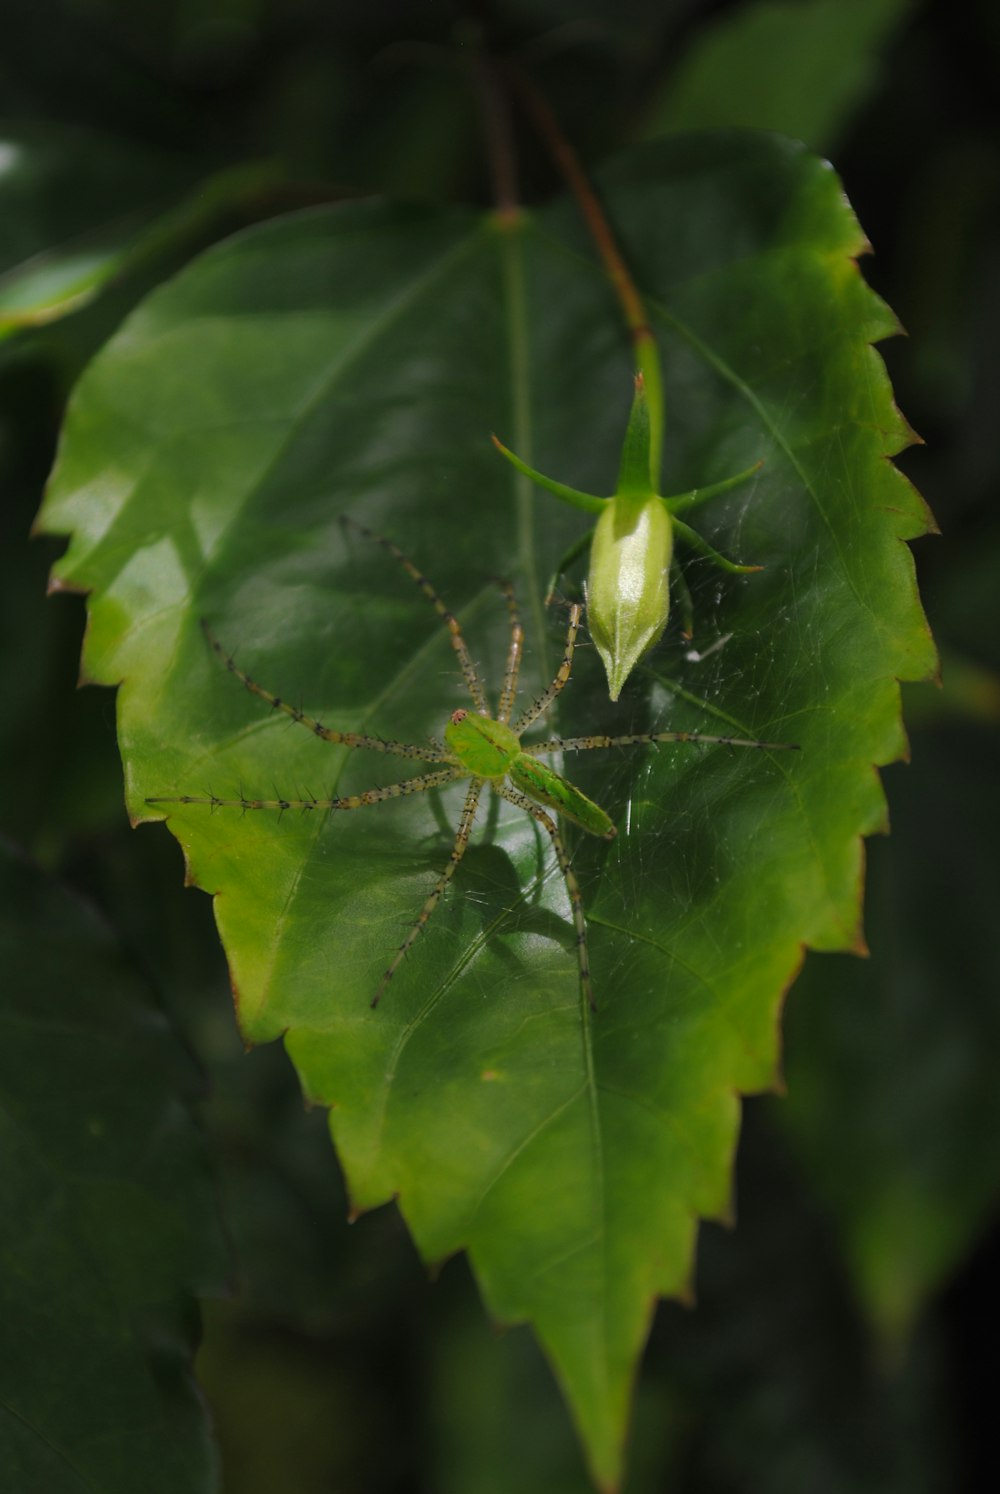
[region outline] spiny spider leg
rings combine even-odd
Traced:
[[[582,895],[569,858],[555,821],[537,804],[511,785],[493,783],[494,789],[500,796],[524,810],[543,826],[550,836],[571,903],[574,925],[581,988],[591,1010],[596,1011],[590,972],[585,918]]]
[[[422,745],[408,744],[357,733],[343,732],[328,728],[279,696],[272,694],[239,667],[214,634],[206,621],[202,620],[201,626],[210,646],[229,672],[239,680],[249,692],[262,699],[275,710],[280,710],[317,737],[330,742],[354,748],[359,747],[391,755],[427,762],[449,762],[449,755],[441,748],[430,744]]]
[[[355,809],[439,787],[467,776],[459,767],[451,767],[352,795],[318,798],[295,799],[282,797],[273,799],[250,798],[241,793],[239,797],[225,798],[210,794],[202,796],[185,795],[147,797],[146,802],[150,804],[203,804],[212,808],[237,807],[243,810],[273,810],[284,811],[292,809],[329,812]]]
[[[522,750],[532,756],[544,756],[566,751],[581,751],[637,745],[652,745],[671,742],[716,745],[767,750],[800,750],[799,744],[772,742],[730,736],[714,735],[677,731],[657,733],[640,733],[616,736],[594,735],[566,738],[554,737],[538,743],[524,744]]]
[[[575,603],[570,607],[570,617],[563,659],[550,685],[519,718],[513,728],[516,735],[520,736],[545,712],[561,691],[570,677],[575,645],[582,609],[581,604]]]
[[[360,524],[348,516],[343,514],[340,521],[375,542],[392,555],[414,581],[433,606],[448,628],[451,642],[457,656],[466,685],[477,712],[485,717],[489,715],[484,689],[474,665],[457,620],[444,603],[428,580],[405,554],[391,541]]]
[[[403,942],[383,975],[378,988],[370,1004],[372,1008],[377,1007],[382,995],[401,963],[429,920],[464,854],[468,844],[479,799],[485,780],[481,778],[474,778],[468,790],[460,821],[448,862]],[[462,776],[456,772],[455,777]]]
[[[679,731],[557,737],[522,745],[521,735],[538,720],[558,696],[570,678],[582,606],[571,606],[563,657],[549,686],[511,726],[525,641],[512,586],[499,582],[508,609],[510,634],[497,718],[489,717],[485,693],[458,624],[428,581],[395,544],[352,521],[346,521],[393,557],[419,587],[445,623],[475,710],[453,710],[441,741],[433,740],[422,746],[329,729],[258,684],[227,655],[206,625],[205,632],[212,649],[246,689],[320,738],[336,743],[414,759],[441,766],[405,780],[347,796],[284,798],[276,787],[272,799],[249,797],[241,785],[235,795],[226,799],[208,791],[201,795],[155,795],[145,801],[152,805],[184,804],[252,810],[333,812],[355,809],[463,781],[469,784],[448,862],[383,975],[370,1006],[377,1006],[385,989],[432,916],[465,853],[484,784],[489,784],[496,798],[513,803],[540,824],[549,836],[571,905],[582,996],[596,1010],[589,965],[587,929],[583,898],[555,816],[561,815],[590,834],[612,840],[617,830],[609,814],[539,759],[558,753],[676,742],[776,750],[794,748],[795,744],[761,741],[739,736]]]
[[[499,581],[499,586],[506,599],[510,620],[511,636],[497,718],[503,724],[509,723],[516,697],[519,674],[524,641],[524,634],[512,585],[506,581]]]

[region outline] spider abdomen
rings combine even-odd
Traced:
[[[529,753],[519,752],[511,763],[508,771],[510,779],[515,788],[532,800],[549,808],[575,823],[589,833],[608,839],[614,838],[617,832],[609,816],[575,786]]]

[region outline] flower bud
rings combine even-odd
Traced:
[[[673,544],[672,519],[662,499],[656,495],[620,493],[608,502],[598,521],[592,544],[587,598],[589,631],[605,664],[611,701],[616,701],[633,667],[661,637],[669,616],[669,574]]]

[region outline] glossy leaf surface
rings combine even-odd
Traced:
[[[692,565],[696,628],[692,646],[670,631],[612,708],[594,652],[583,648],[554,722],[562,733],[697,728],[801,743],[800,754],[669,749],[578,755],[565,770],[619,825],[614,845],[569,837],[588,917],[597,1014],[581,1003],[567,893],[541,830],[512,805],[486,812],[451,890],[374,1014],[369,997],[447,858],[462,788],[327,818],[172,806],[168,817],[198,884],[213,893],[247,1039],[284,1037],[310,1097],[326,1105],[356,1209],[396,1197],[427,1260],[467,1248],[492,1314],[533,1323],[565,1389],[600,1483],[619,1477],[631,1380],[657,1295],[687,1290],[697,1218],[726,1216],[741,1093],[777,1080],[779,1003],[807,944],[833,950],[858,944],[862,835],[883,825],[883,798],[873,766],[902,752],[896,679],[926,674],[933,660],[904,545],[928,523],[921,502],[885,458],[909,441],[872,343],[895,327],[852,263],[865,242],[830,170],[795,148],[766,138],[708,137],[633,153],[608,171],[602,189],[664,347],[667,393],[664,490],[682,491],[765,461],[757,481],[703,509],[700,532],[761,575],[735,579]],[[347,512],[401,544],[459,616],[496,699],[507,645],[507,614],[492,578],[516,581],[530,642],[523,689],[537,692],[560,658],[565,613],[543,611],[545,581],[586,520],[532,490],[490,447],[496,430],[529,462],[588,492],[611,490],[632,384],[613,299],[568,205],[525,217],[513,229],[465,212],[361,204],[303,214],[231,239],[149,300],[89,370],[73,403],[43,523],[73,536],[58,582],[93,591],[86,672],[116,684],[130,810],[148,819],[147,794],[341,795],[406,776],[407,762],[330,747],[245,693],[210,654],[197,622],[204,617],[255,678],[332,726],[420,742],[467,702],[442,623],[392,559],[338,522]]]

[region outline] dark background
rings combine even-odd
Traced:
[[[181,890],[180,855],[163,832],[130,833],[124,817],[110,693],[73,690],[84,616],[80,599],[43,597],[55,545],[27,540],[72,382],[134,302],[214,237],[286,207],[363,191],[489,203],[491,191],[467,61],[477,43],[525,61],[588,163],[668,127],[738,124],[786,129],[831,158],[875,250],[863,269],[910,334],[883,347],[902,410],[925,441],[899,458],[934,510],[944,535],[916,546],[926,606],[942,650],[944,686],[906,689],[914,762],[885,772],[895,836],[870,846],[867,961],[815,956],[788,1001],[787,1099],[750,1101],[738,1175],[739,1229],[703,1232],[697,1311],[660,1309],[641,1381],[629,1489],[719,1491],[981,1490],[993,1479],[1000,1195],[997,944],[1000,727],[1000,392],[995,349],[1000,331],[1000,9],[987,1],[880,4],[880,26],[859,24],[865,6],[624,1],[574,7],[560,3],[323,5],[319,0],[7,0],[0,16],[0,138],[30,139],[52,155],[50,193],[2,208],[0,273],[40,248],[112,229],[126,238],[225,167],[267,162],[249,186],[134,258],[95,300],[69,318],[0,342],[0,671],[0,829],[101,906],[208,1073],[204,1122],[235,1262],[233,1299],[208,1305],[199,1372],[217,1425],[228,1492],[584,1490],[586,1478],[559,1398],[527,1333],[493,1334],[462,1261],[430,1285],[392,1209],[348,1226],[322,1115],[307,1115],[281,1050],[242,1054],[207,899]],[[765,12],[784,24],[777,65],[743,39],[699,88],[697,67],[718,36]],[[560,189],[544,153],[518,125],[521,192],[531,202]],[[923,1229],[943,1238],[934,1269],[907,1271],[907,1240]],[[874,1288],[859,1264],[869,1250],[894,1290]],[[804,34],[788,18],[814,12],[826,27]]]

